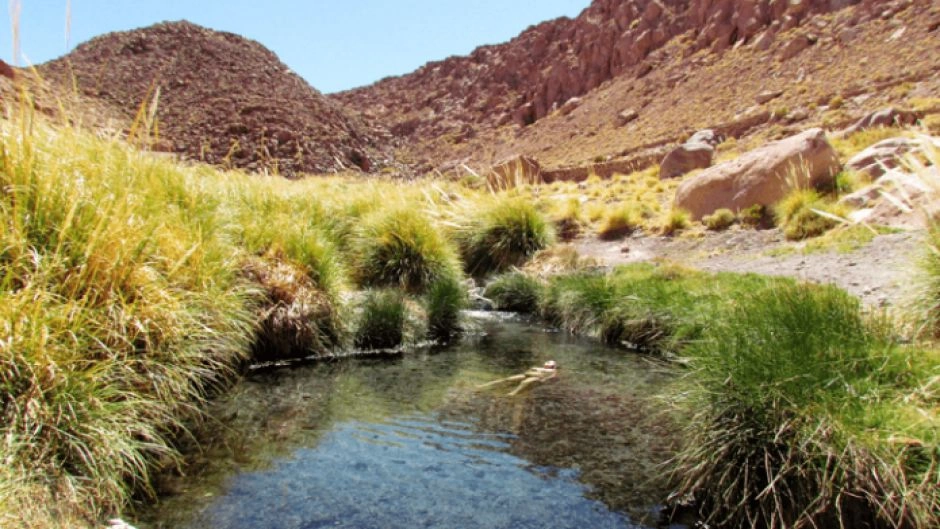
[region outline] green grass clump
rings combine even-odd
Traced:
[[[96,519],[121,507],[133,492],[149,490],[148,476],[157,461],[173,461],[176,455],[170,439],[197,410],[210,390],[224,383],[247,353],[253,332],[255,289],[240,273],[241,252],[231,245],[230,212],[218,198],[227,181],[216,172],[184,168],[143,155],[119,143],[102,140],[67,129],[53,130],[42,124],[4,122],[0,124],[0,336],[0,383],[3,405],[0,411],[0,461],[17,472],[14,481],[0,473],[0,518],[25,516],[38,526],[51,525],[53,520]]]
[[[461,332],[461,310],[467,307],[468,301],[466,288],[458,279],[451,276],[445,276],[435,281],[430,287],[426,296],[427,330],[429,338],[439,343],[448,343],[454,340]]]
[[[366,287],[398,287],[413,293],[424,293],[436,281],[442,278],[459,276],[459,263],[449,242],[426,216],[412,208],[381,211],[365,221],[357,240],[354,275],[359,284]]]
[[[467,272],[475,276],[484,276],[490,273],[503,271],[513,266],[521,265],[536,252],[548,246],[553,240],[552,229],[541,213],[525,198],[500,195],[466,213],[463,218],[458,220],[459,225],[455,234]]]
[[[684,349],[694,368],[687,405],[692,414],[686,447],[677,459],[674,473],[680,494],[691,494],[698,500],[707,523],[725,527],[780,527],[860,525],[925,528],[934,526],[940,501],[937,489],[940,454],[940,423],[937,419],[937,354],[892,345],[883,323],[864,319],[857,300],[838,289],[782,281],[740,296],[719,319],[712,320],[703,336]]]
[[[711,319],[720,317],[724,307],[734,296],[763,284],[766,280],[758,276],[730,274],[706,274],[668,265],[658,266],[644,264],[620,267],[610,274],[580,272],[557,276],[550,280],[540,302],[540,313],[547,321],[572,333],[598,336],[610,345],[639,349],[658,354],[669,354],[678,351],[684,343],[696,339]]]
[[[709,230],[716,231],[721,231],[727,229],[735,223],[736,219],[734,212],[726,208],[720,208],[710,215],[703,217],[702,222]]]
[[[800,240],[821,235],[840,224],[839,220],[833,217],[844,218],[847,214],[847,210],[838,205],[827,202],[813,189],[796,189],[787,195],[776,207],[776,214],[778,223],[787,239],[794,240]]]
[[[357,348],[370,350],[385,349],[393,349],[399,347],[405,342],[406,334],[406,325],[408,318],[408,310],[405,297],[400,290],[384,289],[367,292],[361,306],[361,310],[354,338],[354,343]]]
[[[486,287],[484,296],[493,302],[496,309],[501,310],[529,314],[537,312],[539,300],[543,287],[539,280],[521,272],[509,272],[496,278]]]

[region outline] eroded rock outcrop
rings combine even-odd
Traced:
[[[775,35],[797,27],[812,15],[840,9],[849,5],[870,3],[876,9],[876,2],[869,0],[596,0],[575,19],[561,18],[533,26],[508,43],[481,47],[466,57],[454,57],[431,63],[408,75],[385,79],[373,85],[337,94],[337,99],[350,106],[368,109],[395,131],[399,123],[410,123],[406,137],[437,137],[464,123],[490,126],[512,122],[524,128],[559,108],[574,109],[562,105],[623,74],[641,77],[655,66],[650,57],[677,36],[684,35],[692,43],[685,53],[701,50],[723,51],[738,43],[751,42],[758,38],[771,42]],[[813,45],[812,38],[803,36],[806,45]]]
[[[738,158],[709,168],[681,184],[677,190],[675,206],[688,211],[696,221],[722,207],[737,211],[756,205],[772,206],[784,197],[788,192],[796,187],[824,187],[832,185],[834,176],[842,169],[837,153],[826,139],[822,129],[811,129],[800,134],[774,142],[744,154]]]

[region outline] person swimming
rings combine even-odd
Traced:
[[[544,363],[542,367],[532,367],[524,373],[501,379],[477,386],[477,389],[483,389],[505,383],[510,382],[520,382],[514,390],[507,394],[507,396],[514,396],[527,388],[537,382],[542,382],[556,377],[558,373],[558,365],[554,360],[550,360]]]

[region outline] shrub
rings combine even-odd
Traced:
[[[465,287],[459,279],[451,276],[445,276],[435,281],[430,287],[426,296],[426,309],[428,321],[428,338],[441,343],[449,343],[462,331],[460,319],[461,312],[467,305],[467,293]]]
[[[573,198],[565,201],[553,210],[550,216],[555,228],[556,233],[562,241],[569,241],[577,237],[582,231],[585,224],[587,224],[582,210],[581,203],[578,199]]]
[[[355,332],[354,341],[355,346],[362,349],[393,349],[402,345],[405,340],[405,329],[408,312],[404,295],[400,291],[388,289],[367,292],[362,304],[358,324]]]
[[[633,232],[642,225],[642,216],[636,207],[632,205],[620,205],[620,206],[604,215],[602,222],[598,229],[598,237],[604,240],[614,240],[625,236]]]
[[[703,337],[685,349],[694,371],[686,405],[692,413],[686,446],[677,459],[674,474],[679,494],[692,494],[699,502],[707,522],[729,527],[880,526],[930,527],[934,522],[940,499],[936,493],[940,455],[936,413],[924,411],[937,401],[927,388],[936,378],[936,360],[919,351],[895,348],[887,339],[887,328],[862,318],[858,300],[836,288],[784,282],[741,296],[722,318],[709,323]],[[926,414],[913,421],[918,409]]]
[[[661,227],[661,232],[663,235],[670,236],[689,227],[690,223],[690,215],[687,211],[677,208],[673,208],[669,213]]]
[[[726,229],[733,225],[736,220],[735,214],[729,209],[725,208],[722,208],[715,211],[713,214],[705,216],[702,220],[704,225],[710,230],[717,231],[721,231]]]
[[[820,235],[840,224],[836,217],[844,217],[848,212],[836,205],[826,203],[816,191],[809,189],[795,189],[782,200],[776,207],[777,222],[788,240],[800,240]]]
[[[482,205],[479,210],[469,213],[462,219],[458,221],[460,225],[455,234],[467,272],[475,276],[481,276],[491,273],[505,270],[512,266],[520,265],[537,251],[549,245],[553,238],[552,230],[541,214],[525,199],[517,197],[499,196],[487,204]]]
[[[496,309],[527,314],[536,312],[543,287],[539,280],[520,272],[510,272],[497,277],[486,287],[484,295],[494,303]]]
[[[396,209],[381,212],[366,220],[358,236],[354,267],[355,276],[359,284],[366,287],[399,287],[411,293],[424,293],[435,281],[444,277],[459,275],[458,263],[454,253],[448,242],[424,215],[412,209]]]
[[[759,204],[755,204],[750,207],[740,210],[737,217],[739,222],[743,225],[754,228],[768,228],[774,226],[774,220],[773,216],[769,211],[767,207]]]

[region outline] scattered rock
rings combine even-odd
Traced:
[[[685,143],[688,144],[704,144],[716,147],[726,139],[712,129],[703,129],[692,135]]]
[[[915,124],[920,117],[917,112],[897,109],[892,107],[889,107],[867,115],[845,130],[843,134],[849,134],[863,130],[876,127],[886,127],[911,125]]]
[[[791,59],[812,45],[811,39],[802,34],[795,37],[785,44],[780,53],[780,58],[783,60],[787,60]]]
[[[907,138],[897,137],[881,141],[867,148],[851,158],[845,165],[845,169],[866,174],[871,178],[877,178],[883,175],[887,169],[895,168],[899,166],[904,155],[916,149],[918,143]]]
[[[2,60],[0,60],[0,76],[6,77],[10,79],[15,79],[15,72],[13,68],[9,64]]]
[[[560,107],[559,112],[561,115],[566,116],[570,114],[582,104],[582,99],[578,97],[574,97],[569,99]]]
[[[774,90],[772,91],[764,91],[758,94],[755,99],[758,104],[764,104],[783,95],[784,92],[781,90]]]
[[[898,228],[917,229],[926,228],[928,219],[932,217],[936,208],[936,195],[925,182],[924,178],[940,181],[940,170],[936,167],[924,168],[925,174],[920,176],[897,170],[890,170],[871,186],[858,192],[878,196],[875,200],[869,201],[871,212],[865,220],[870,223]]]
[[[706,143],[687,143],[674,149],[670,152],[666,156],[661,163],[660,174],[660,179],[668,179],[681,176],[693,170],[710,167],[712,163],[714,152],[714,148],[710,145]]]
[[[631,108],[632,109],[626,109],[620,112],[617,117],[618,121],[618,126],[623,126],[635,120],[639,117],[639,114],[636,110]]]
[[[800,134],[771,143],[747,153],[736,159],[710,168],[681,184],[677,190],[675,205],[688,211],[696,221],[720,208],[726,208],[737,211],[756,205],[772,206],[796,186],[822,187],[832,185],[834,176],[842,169],[837,153],[828,142],[822,129],[811,129]]]

